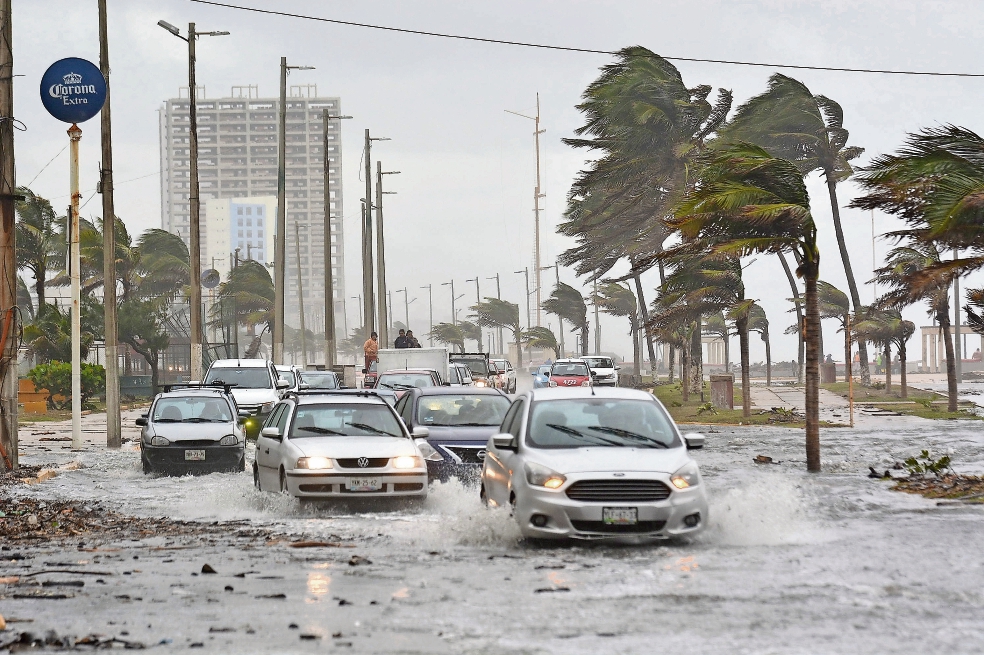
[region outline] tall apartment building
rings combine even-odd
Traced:
[[[202,270],[212,267],[213,258],[224,277],[237,256],[233,251],[239,245],[239,259],[253,258],[272,265],[273,249],[241,240],[245,236],[232,233],[232,239],[217,238],[216,230],[230,232],[230,208],[265,207],[269,213],[269,196],[277,196],[278,98],[259,98],[257,86],[234,86],[228,98],[206,98],[203,86],[197,89]],[[342,325],[341,307],[344,296],[344,280],[340,120],[329,120],[327,136],[324,131],[323,111],[340,116],[340,100],[336,97],[319,97],[315,85],[290,86],[286,111],[286,192],[287,256],[286,323],[298,327],[298,262],[295,244],[295,225],[299,228],[300,242],[299,255],[304,297],[306,327],[318,333],[324,326],[324,156],[329,158],[329,186],[327,196],[332,216],[332,241],[330,259],[334,276],[337,325]],[[189,241],[190,230],[189,105],[187,87],[181,88],[178,97],[166,101],[160,113],[161,200],[161,227]],[[271,216],[263,216],[268,237],[276,226],[276,203]],[[229,204],[212,202],[210,206],[223,208],[208,215],[209,200],[236,199]],[[220,244],[230,244],[229,251],[219,252]]]

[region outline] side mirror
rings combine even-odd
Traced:
[[[276,388],[279,389],[286,389],[290,387],[290,383],[285,380],[281,378],[277,380],[276,384]]]
[[[282,438],[279,427],[271,426],[269,427],[264,427],[261,431],[261,436],[277,440],[281,440]]]
[[[494,447],[499,450],[509,450],[516,451],[517,449],[514,438],[512,434],[496,434],[491,439]]]
[[[368,369],[364,368],[362,370],[362,374],[368,374]]]
[[[339,385],[338,388],[340,390],[344,390],[349,389],[351,388],[345,385]]]
[[[425,439],[429,438],[430,433],[429,428],[422,426],[418,426],[413,429],[411,434],[414,439]]]
[[[698,433],[687,433],[683,438],[688,450],[703,449],[705,442],[705,435]]]
[[[143,427],[148,425],[148,421],[146,416],[140,416],[142,417],[138,417],[135,421],[135,425]]]
[[[550,371],[546,371],[542,374],[546,377],[550,377],[551,376],[551,372]]]

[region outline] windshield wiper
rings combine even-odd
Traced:
[[[183,419],[182,423],[183,422],[201,423],[206,422],[230,422],[231,419],[212,418],[196,417],[190,417],[192,418]]]
[[[346,425],[354,427],[361,430],[387,436],[394,437],[400,437],[401,435],[396,434],[392,434],[379,429],[374,426],[368,424],[362,423],[346,423]],[[351,434],[346,436],[352,436]]]
[[[401,383],[393,383],[393,385],[392,386],[388,385],[383,385],[388,387],[391,388],[407,389],[411,389],[415,388],[414,385],[410,385]]]
[[[664,448],[669,448],[668,445],[640,434],[618,428],[599,426],[591,426],[590,429],[612,435],[635,441],[645,442],[649,447]]]
[[[183,419],[163,418],[157,418],[153,420],[156,423],[168,423],[181,422],[182,420]]]
[[[604,438],[597,435],[589,435],[567,426],[552,423],[550,424],[546,424],[546,426],[572,436],[584,439],[594,439],[606,444],[617,446],[622,446],[623,444],[616,441]]]
[[[296,428],[299,431],[303,431],[314,432],[320,434],[327,434],[339,436],[349,436],[345,434],[345,433],[322,427],[316,426],[305,426]]]
[[[497,426],[501,424],[501,422],[494,423],[472,422],[467,422],[463,423],[456,423],[450,425],[459,426],[465,426],[472,427],[470,426],[481,427],[486,427]]]

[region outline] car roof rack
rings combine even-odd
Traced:
[[[354,395],[379,398],[383,399],[379,392],[373,389],[299,389],[288,392],[285,396],[298,396],[296,397],[307,396],[340,395],[350,396]]]
[[[213,390],[217,391],[221,389],[226,394],[230,393],[231,389],[239,385],[235,383],[226,383],[222,381],[215,381],[207,383],[197,382],[176,383],[164,385],[164,394],[178,389],[200,389]]]

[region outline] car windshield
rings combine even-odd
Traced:
[[[489,369],[487,361],[482,358],[476,358],[474,359],[456,359],[455,361],[468,367],[474,377],[475,376],[486,377],[489,373]]]
[[[278,370],[277,372],[279,377],[288,383],[289,387],[292,388],[296,385],[296,377],[294,371],[290,370]]]
[[[551,371],[552,376],[589,376],[587,365],[581,362],[573,362],[571,363],[555,363]]]
[[[205,380],[206,384],[218,381],[233,385],[240,389],[268,389],[273,387],[267,367],[214,367],[209,370]]]
[[[297,409],[290,430],[290,437],[295,439],[306,438],[346,436],[379,436],[402,437],[403,433],[397,419],[388,406],[376,403],[331,403],[325,404],[300,405]]]
[[[533,406],[526,443],[532,447],[551,449],[590,447],[615,447],[668,448],[681,445],[671,420],[655,401],[592,397],[585,398],[536,401]]]
[[[507,363],[506,360],[494,360],[494,362],[499,370],[502,371],[507,371],[508,369]]]
[[[603,358],[600,357],[596,358],[584,358],[585,360],[591,368],[614,368],[614,364],[610,358]]]
[[[417,411],[418,422],[425,426],[499,426],[510,404],[507,398],[497,395],[462,394],[443,395],[423,396],[419,399]]]
[[[316,389],[335,389],[338,387],[337,378],[334,373],[328,372],[301,372],[299,376],[301,384],[306,384],[309,388]]]
[[[155,405],[152,415],[152,420],[159,423],[178,422],[232,422],[232,411],[228,402],[222,398],[195,396],[193,397],[168,397],[159,399]]]
[[[429,374],[423,373],[386,373],[379,376],[377,386],[379,387],[397,390],[403,390],[418,387],[430,387],[434,386],[433,380]]]

